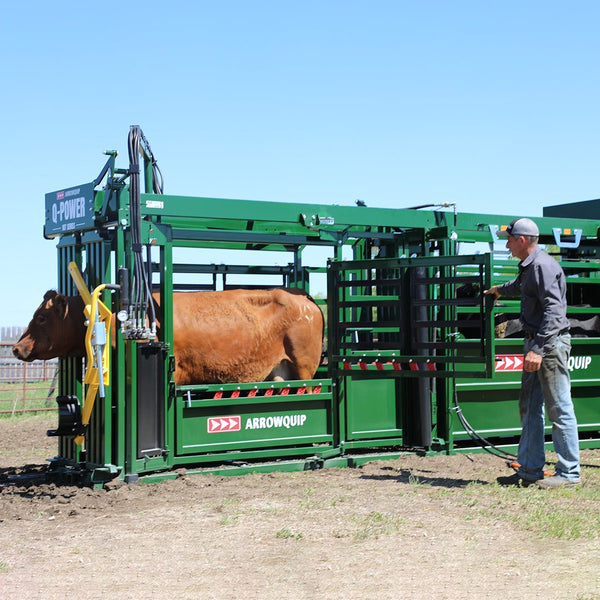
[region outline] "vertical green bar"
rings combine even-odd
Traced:
[[[173,353],[173,248],[170,236],[160,248],[160,285],[162,313],[163,322],[161,323],[162,341],[169,344],[165,367],[166,375],[164,379],[165,391],[164,397],[165,401],[165,448],[170,451],[167,456],[168,467],[173,467],[175,456],[175,426],[176,404],[177,400],[175,392],[175,386],[172,380],[173,374],[169,367]]]
[[[343,453],[343,445],[347,437],[346,428],[346,385],[345,378],[338,375],[338,363],[333,357],[341,353],[340,344],[340,332],[339,328],[340,318],[340,303],[339,271],[335,262],[329,261],[327,265],[327,309],[328,315],[327,338],[329,374],[332,379],[332,420],[333,442],[335,446],[340,446]],[[341,257],[341,247],[339,254]]]
[[[483,308],[484,320],[484,330],[486,351],[486,361],[485,368],[487,378],[493,378],[495,370],[495,333],[494,310],[494,301],[492,297],[483,295],[483,289],[481,293],[484,304]],[[493,258],[493,253],[489,252],[484,255],[485,262],[481,267],[483,270],[484,289],[489,289],[492,284]]]
[[[126,344],[119,332],[117,322],[116,333],[116,348],[113,352],[112,373],[113,386],[112,384],[113,403],[115,407],[113,427],[114,437],[112,445],[112,463],[124,469],[126,458],[126,429],[127,425],[126,410],[127,379],[126,364]],[[116,238],[116,257],[124,257],[125,251],[125,233],[122,228],[118,228]],[[115,262],[116,269],[127,266],[127,262],[120,264],[118,258]]]
[[[137,386],[137,379],[136,375],[137,371],[137,342],[131,340],[126,343],[124,361],[126,368],[126,373],[125,375],[127,383],[125,394],[124,410],[125,414],[123,434],[125,447],[124,474],[127,475],[138,473],[135,466],[137,457],[136,446],[137,448],[137,427],[136,408],[137,396],[136,392]]]
[[[81,269],[82,261],[82,247],[79,238],[73,234],[61,238],[57,246],[58,278],[58,292],[70,296],[79,294],[68,271],[69,262],[75,262]],[[58,395],[73,395],[78,397],[81,403],[83,399],[83,380],[82,361],[78,358],[60,358],[59,366]],[[74,444],[72,437],[60,436],[58,440],[58,455],[62,458],[77,461],[79,460],[79,447]]]
[[[153,170],[152,163],[148,160],[146,156],[144,156],[144,187],[145,193],[149,194],[153,194],[153,185],[154,181],[153,176]]]

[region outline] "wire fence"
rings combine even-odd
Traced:
[[[35,361],[27,363],[14,358],[11,351],[13,342],[0,342],[0,415],[12,414],[11,415],[33,412],[51,411],[56,410],[55,402],[58,371],[58,360],[54,359],[47,361]]]

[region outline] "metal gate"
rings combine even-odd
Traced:
[[[330,372],[337,386],[342,410],[340,416],[340,444],[346,448],[398,445],[428,447],[446,442],[446,398],[451,391],[444,381],[458,377],[487,378],[493,373],[493,327],[492,304],[481,293],[490,285],[491,255],[466,255],[364,260],[360,261],[331,261],[328,266],[329,325],[328,356]]]

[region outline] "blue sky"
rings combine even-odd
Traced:
[[[461,212],[540,216],[543,206],[600,197],[599,50],[600,3],[592,1],[306,1],[182,1],[170,3],[132,0],[125,2],[20,2],[4,6],[0,27],[2,93],[0,167],[3,214],[0,225],[3,293],[0,297],[0,325],[25,325],[46,290],[56,286],[55,242],[43,240],[44,193],[93,180],[104,163],[103,149],[119,149],[121,166],[127,166],[126,142],[130,124],[139,124],[148,138],[165,178],[166,194],[352,205],[357,197],[372,206],[402,208],[434,201],[456,202]]]

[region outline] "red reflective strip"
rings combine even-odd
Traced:
[[[213,399],[221,399],[223,396],[223,392],[221,391],[219,391],[214,394]]]
[[[343,367],[345,370],[349,370],[351,369],[351,365],[349,361],[343,361]]]
[[[418,371],[419,369],[418,364],[414,362],[409,362],[409,366],[410,370],[414,371]]]
[[[317,386],[313,388],[313,393],[315,393],[317,394],[321,392],[321,386]]]
[[[257,394],[258,390],[256,388],[251,390],[250,390],[248,394],[248,397],[255,397]]]
[[[231,395],[231,398],[238,398],[240,395],[240,390],[234,390]]]
[[[288,387],[286,388],[282,388],[279,395],[285,396],[289,395],[290,388]]]
[[[298,389],[296,393],[299,395],[304,394],[306,391],[306,387],[302,387]]]
[[[384,368],[384,366],[382,362],[376,359],[375,364],[378,370],[383,370]]]
[[[400,363],[394,360],[393,362],[392,360],[393,369],[398,371],[402,370]]]
[[[430,371],[437,371],[435,363],[428,362],[427,365],[427,369]]]
[[[367,363],[363,361],[359,361],[358,363],[359,367],[363,370],[366,370],[367,368]]]
[[[266,390],[264,396],[272,396],[274,391],[273,388],[270,388]]]

